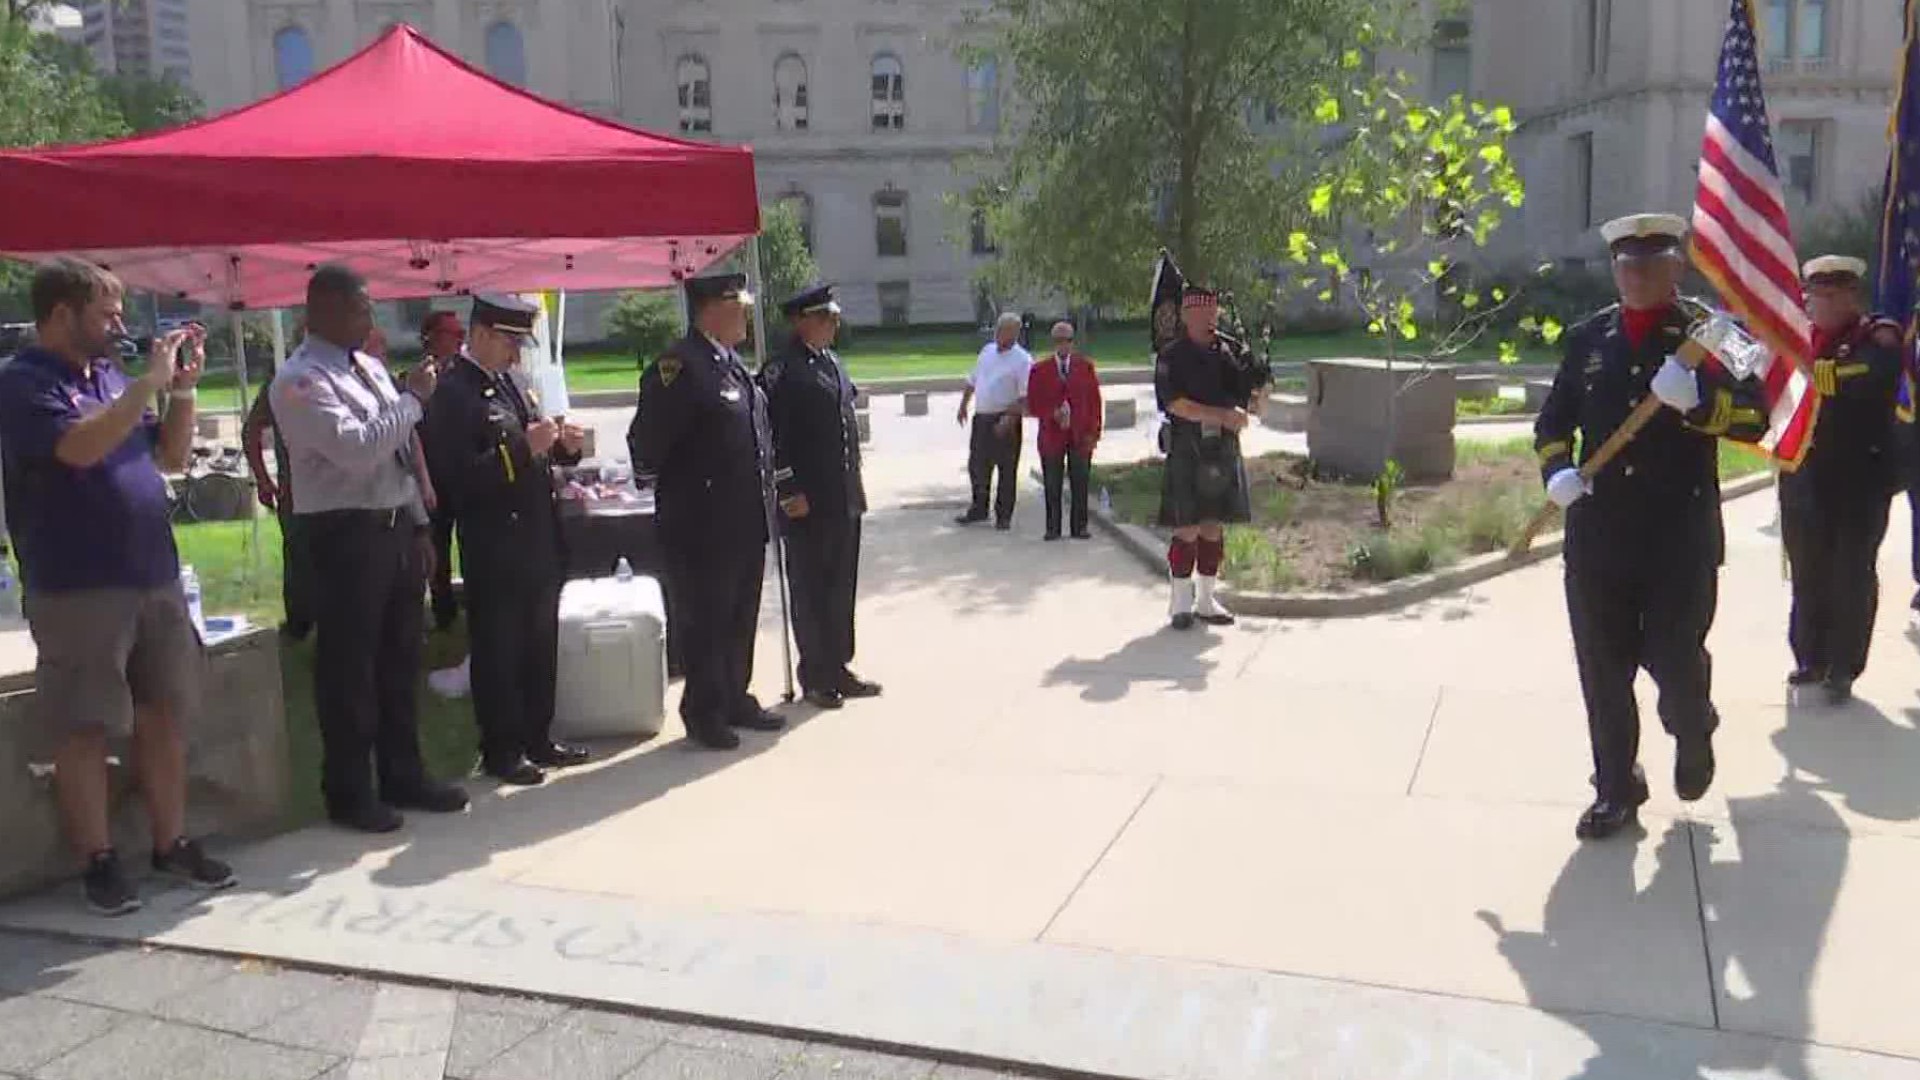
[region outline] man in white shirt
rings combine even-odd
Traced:
[[[1026,406],[1025,398],[1032,357],[1017,341],[1021,328],[1021,316],[1010,312],[999,316],[994,340],[983,347],[964,388],[956,419],[963,426],[967,424],[970,404],[975,405],[967,466],[973,492],[969,510],[955,520],[958,525],[970,525],[987,520],[994,473],[998,472],[998,497],[991,499],[996,530],[1010,530],[1018,484],[1017,475]]]

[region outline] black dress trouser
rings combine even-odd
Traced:
[[[1789,638],[1797,667],[1848,681],[1858,677],[1866,666],[1879,596],[1877,560],[1890,515],[1891,495],[1878,491],[1810,491],[1797,487],[1802,478],[1789,478],[1782,488],[1782,534],[1791,566],[1792,598]]]
[[[804,691],[837,689],[855,652],[855,609],[862,524],[859,517],[812,515],[787,526],[784,546],[792,603],[793,628],[799,655],[799,680]]]
[[[282,535],[282,554],[283,600],[286,624],[301,634],[311,629],[315,621],[314,606],[313,566],[306,519],[283,508],[287,505],[283,499],[278,517]]]
[[[556,696],[559,600],[564,577],[557,546],[523,542],[523,533],[485,523],[462,522],[460,529],[462,571],[466,591],[470,645],[472,699],[483,760],[490,764],[508,765],[550,743]]]
[[[431,525],[435,565],[429,583],[432,608],[437,620],[450,623],[458,610],[452,584],[452,544],[455,528],[455,521],[451,514],[441,511],[431,513]]]
[[[970,436],[968,471],[972,495],[969,516],[981,520],[988,515],[990,495],[994,520],[999,523],[1010,523],[1014,513],[1018,482],[1017,472],[1023,437],[1023,428],[1019,418],[1015,417],[1012,434],[1004,437],[996,430],[1003,413],[974,416]],[[992,488],[997,473],[998,491]]]
[[[1041,455],[1045,504],[1046,534],[1057,535],[1061,532],[1063,486],[1070,489],[1069,517],[1071,533],[1078,535],[1088,531],[1088,507],[1091,457],[1068,452],[1056,455]]]
[[[731,722],[757,713],[761,704],[749,693],[765,566],[766,544],[719,536],[663,539],[662,550],[668,602],[673,622],[671,633],[682,658],[684,686],[680,712],[688,734],[695,738],[724,731]]]
[[[424,571],[415,541],[415,525],[405,512],[351,510],[302,515],[311,553],[317,631],[314,690],[323,751],[323,792],[329,812],[348,813],[378,798],[392,799],[413,793],[426,779],[418,741],[416,695],[422,648]]]
[[[1581,504],[1577,504],[1569,528],[1565,584],[1572,634],[1587,713],[1596,787],[1601,798],[1623,798],[1631,791],[1639,749],[1640,717],[1633,683],[1643,666],[1659,688],[1658,712],[1664,729],[1682,743],[1705,738],[1717,728],[1718,716],[1711,702],[1711,657],[1705,644],[1717,608],[1718,548],[1697,542],[1646,545],[1653,550],[1626,553],[1603,543],[1577,544]]]

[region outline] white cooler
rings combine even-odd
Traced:
[[[564,586],[559,607],[558,671],[554,737],[564,739],[654,735],[663,725],[667,678],[664,601],[661,588],[654,578],[636,575],[624,581],[611,577],[570,581]]]

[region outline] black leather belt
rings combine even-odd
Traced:
[[[345,524],[365,524],[384,529],[393,529],[402,523],[413,524],[406,506],[383,509],[354,508],[319,512],[307,516],[318,521]]]

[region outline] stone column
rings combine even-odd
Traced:
[[[460,17],[458,0],[433,0],[430,33],[435,42],[444,48],[459,52]]]
[[[353,0],[327,0],[326,7],[324,35],[318,36],[314,43],[316,50],[315,73],[340,61],[352,53],[357,42],[357,20]]]

